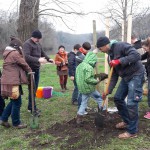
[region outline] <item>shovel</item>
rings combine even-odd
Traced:
[[[30,120],[30,127],[31,129],[35,129],[39,128],[38,117],[35,112],[34,106],[35,104],[34,105],[35,95],[35,85],[34,76],[34,72],[32,72],[28,75],[30,75],[30,82],[31,86],[30,87],[31,93],[32,107],[32,112]]]
[[[101,108],[100,109],[98,105],[98,112],[96,114],[94,122],[97,128],[98,127],[99,128],[104,126],[104,121],[106,113],[107,115],[108,104],[107,99],[106,97],[103,101]],[[108,79],[108,80],[107,84],[105,88],[105,94],[109,93],[108,92],[108,90],[110,83],[113,71],[113,67],[112,66],[109,74]],[[106,102],[106,111],[103,111],[103,109]]]

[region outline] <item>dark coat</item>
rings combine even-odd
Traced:
[[[122,78],[126,81],[128,81],[134,77],[134,76],[142,74],[145,71],[143,66],[141,62],[141,58],[140,54],[136,51],[136,49],[129,44],[124,42],[119,42],[112,44],[111,48],[108,54],[110,56],[110,60],[120,59],[121,64],[115,67],[112,77],[111,82],[109,88],[109,92],[111,93],[117,82],[119,75]]]
[[[31,40],[33,39],[29,39],[26,41],[25,42],[23,46],[23,50],[25,57],[25,59],[28,64],[31,68],[31,69],[35,70],[40,68],[40,64],[38,60],[39,60],[40,57],[45,57],[48,61],[49,59],[49,58],[46,54],[42,49],[42,45],[41,47],[40,43],[35,43]]]
[[[143,60],[147,59],[147,64],[146,62],[145,66],[149,77],[150,75],[150,53],[147,52],[141,56],[141,60]]]
[[[77,66],[84,60],[85,56],[84,54],[79,51],[78,53],[77,51],[76,58],[76,66]]]
[[[68,55],[68,66],[69,72],[69,76],[75,76],[76,66],[76,54],[75,53],[71,51]]]

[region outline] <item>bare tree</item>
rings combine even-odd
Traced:
[[[66,19],[68,15],[80,15],[83,13],[81,12],[77,12],[74,8],[73,10],[73,5],[75,5],[76,4],[70,1],[52,0],[45,0],[45,3],[40,5],[40,11],[39,8],[40,0],[21,0],[19,12],[18,29],[18,34],[22,41],[25,41],[30,35],[33,30],[38,28],[38,20],[40,16],[45,16],[49,17],[49,19],[53,18],[54,19],[56,18],[61,20],[67,27],[71,29],[67,24],[67,20]]]
[[[124,25],[124,31],[123,36],[124,34],[124,39],[122,40],[127,41],[127,25],[128,17],[131,13],[133,16],[133,11],[134,9],[137,5],[137,0],[111,0],[107,3],[109,3],[109,5],[107,5],[107,11],[108,11],[107,15],[111,16],[110,17],[118,26],[120,29],[122,26],[122,22]]]
[[[39,6],[40,0],[21,0],[20,5],[19,13],[18,28],[18,35],[22,41],[24,41],[28,38],[30,37],[31,33],[33,30],[38,28],[38,24],[39,14],[38,16],[39,10]]]

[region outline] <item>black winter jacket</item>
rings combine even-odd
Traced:
[[[68,55],[68,64],[69,72],[69,76],[75,76],[76,66],[76,54],[75,53],[71,51]]]
[[[111,81],[109,88],[109,93],[111,93],[115,86],[118,80],[118,78],[119,76],[125,80],[125,81],[129,81],[131,79],[135,76],[144,73],[144,69],[142,64],[141,62],[141,58],[140,54],[136,51],[136,49],[129,44],[124,42],[118,42],[113,44],[112,44],[111,48],[108,54],[111,60],[119,59],[121,63],[121,64],[115,67],[114,70]]]

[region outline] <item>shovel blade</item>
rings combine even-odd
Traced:
[[[35,129],[39,128],[39,121],[37,116],[31,116],[30,121],[30,127],[31,129]]]
[[[95,126],[99,128],[103,128],[104,124],[104,122],[105,116],[99,112],[97,114],[96,112],[95,121],[94,119]]]

